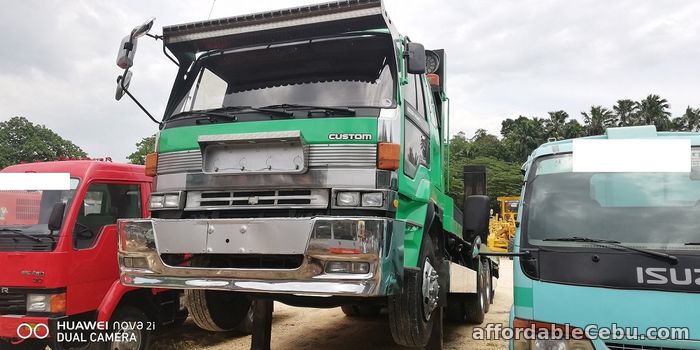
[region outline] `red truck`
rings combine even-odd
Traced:
[[[22,164],[4,168],[1,173],[69,173],[70,187],[64,190],[0,191],[0,349],[43,349],[46,344],[54,350],[71,349],[147,349],[154,330],[162,327],[181,323],[188,316],[180,292],[166,289],[146,289],[127,287],[120,284],[117,257],[116,219],[148,217],[148,202],[153,178],[146,176],[142,166],[87,160]]]

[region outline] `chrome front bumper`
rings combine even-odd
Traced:
[[[119,220],[118,227],[121,281],[124,285],[140,287],[186,289],[213,289],[246,292],[322,296],[356,296],[365,297],[391,295],[399,291],[403,275],[403,243],[404,223],[393,219],[374,217],[309,217],[305,218],[216,219],[131,219]],[[213,268],[167,265],[162,258],[162,254],[182,254],[196,256],[277,255],[303,255],[303,261],[299,267],[291,269],[265,268]],[[358,249],[349,252],[330,251],[324,248],[324,242],[335,242],[331,239],[321,240],[313,237],[315,225],[334,222],[349,222],[360,228],[355,244]],[[339,261],[369,263],[368,273],[326,273],[326,264]]]

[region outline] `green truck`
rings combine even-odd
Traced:
[[[197,325],[210,330],[229,330],[251,315],[250,301],[261,298],[304,307],[341,307],[348,316],[371,316],[386,308],[394,341],[404,346],[417,347],[442,343],[442,319],[481,323],[492,301],[499,260],[478,255],[487,233],[489,211],[483,167],[470,167],[465,181],[464,216],[447,193],[449,102],[445,92],[446,68],[445,50],[429,50],[397,33],[380,0],[350,0],[163,27],[162,36],[148,34],[153,20],[135,28],[121,43],[117,64],[125,70],[118,80],[117,98],[125,94],[139,103],[128,90],[137,38],[147,35],[163,41],[163,51],[179,67],[156,138],[156,152],[146,158],[146,172],[156,178],[149,205],[153,218],[119,221],[119,259],[122,283],[129,286],[186,289],[190,311]]]

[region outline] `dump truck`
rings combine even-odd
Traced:
[[[28,163],[10,166],[0,170],[0,188],[5,188],[20,177],[29,183],[21,189],[0,190],[0,264],[0,349],[44,349],[48,344],[52,350],[73,349],[112,349],[116,348],[147,349],[155,331],[183,323],[187,316],[181,291],[159,288],[138,288],[123,286],[120,282],[117,262],[116,225],[118,218],[142,218],[150,216],[147,207],[153,179],[145,175],[143,166],[92,160],[71,160]],[[53,187],[55,176],[63,176],[63,188]]]
[[[179,68],[162,118],[158,120],[139,104],[159,125],[155,152],[146,157],[146,172],[155,177],[156,188],[149,200],[152,219],[126,219],[119,222],[119,256],[122,284],[137,287],[161,287],[187,289],[189,310],[196,323],[210,329],[226,329],[244,316],[248,298],[277,301],[303,307],[339,307],[350,316],[377,314],[383,307],[388,310],[391,333],[396,343],[414,348],[442,342],[443,311],[449,319],[461,322],[481,322],[492,298],[494,281],[498,276],[498,259],[478,256],[481,244],[487,240],[489,211],[482,166],[479,187],[469,182],[464,186],[477,189],[464,198],[465,216],[447,193],[449,102],[446,92],[446,50],[429,50],[397,32],[380,0],[349,0],[163,27],[161,35],[149,34],[153,20],[138,26],[121,41],[117,64],[125,70],[118,80],[117,98],[127,95],[138,103],[130,86],[137,37],[149,36],[163,41],[163,50]]]
[[[700,302],[698,270],[700,263],[700,220],[700,134],[685,132],[658,132],[654,126],[607,128],[603,135],[544,143],[533,152],[523,166],[525,178],[515,239],[514,280],[514,303],[510,313],[510,323],[516,334],[538,334],[538,338],[522,336],[511,341],[511,349],[697,349],[700,338]]]

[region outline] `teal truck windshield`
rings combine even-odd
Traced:
[[[699,248],[691,243],[700,241],[700,180],[700,167],[694,163],[691,173],[572,173],[572,154],[545,157],[535,162],[528,185],[525,232],[529,244],[541,246],[578,246],[587,243],[552,241],[564,237],[582,237],[615,241],[633,247],[670,250],[694,250]]]
[[[389,35],[377,34],[322,38],[289,43],[230,50],[204,54],[197,62],[199,66],[198,76],[192,84],[190,92],[180,104],[181,108],[178,112],[184,112],[243,106],[260,107],[284,104],[347,107],[390,107],[394,104],[396,68],[392,42]]]

